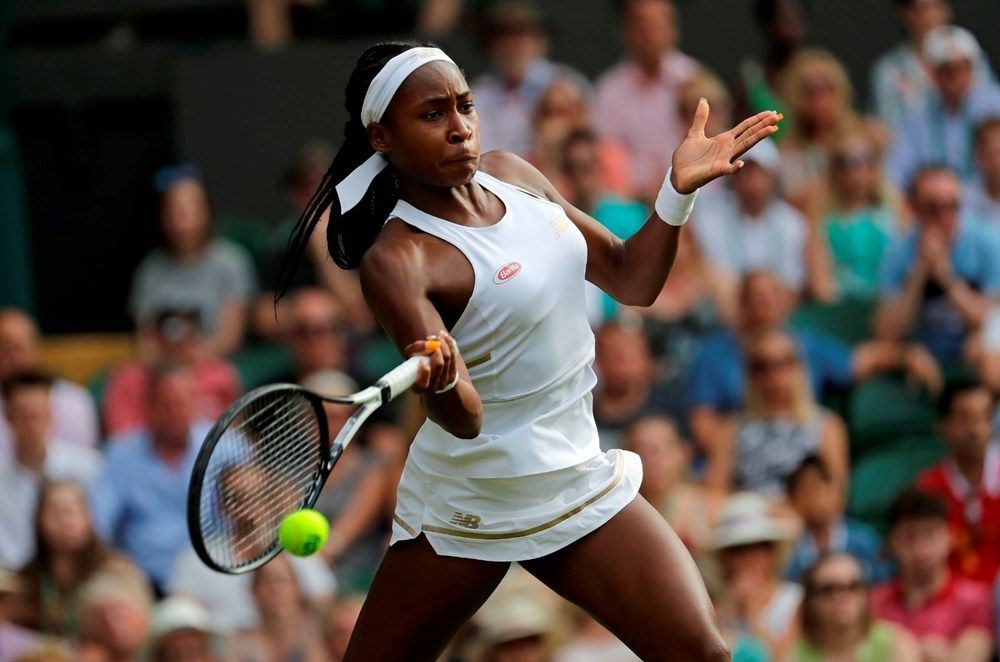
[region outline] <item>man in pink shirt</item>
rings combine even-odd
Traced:
[[[898,578],[874,588],[872,599],[873,612],[877,618],[894,622],[908,629],[918,638],[925,662],[987,662],[994,644],[991,622],[991,599],[987,586],[953,575],[949,568],[948,560],[951,544],[947,505],[939,496],[910,487],[897,497],[890,509],[889,548],[899,567]]]
[[[673,145],[681,138],[686,127],[680,125],[678,109],[678,88],[696,74],[700,66],[695,60],[677,51],[678,32],[674,0],[625,0],[623,8],[623,34],[628,56],[601,76],[597,86],[597,123],[600,134],[619,141],[630,151],[635,190],[640,197],[654,199],[669,166],[668,159]]]

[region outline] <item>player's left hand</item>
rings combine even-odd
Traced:
[[[734,173],[745,164],[738,158],[763,139],[775,133],[783,116],[773,111],[764,111],[746,119],[735,127],[712,138],[705,136],[705,128],[709,115],[709,103],[702,97],[697,107],[692,124],[685,138],[673,153],[671,182],[678,193],[689,193],[719,177]]]

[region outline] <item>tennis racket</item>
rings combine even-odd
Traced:
[[[421,364],[429,360],[424,356],[413,356],[361,392],[341,397],[324,397],[294,384],[278,384],[261,387],[242,396],[219,418],[204,441],[195,462],[188,491],[187,518],[192,545],[203,563],[216,571],[238,575],[262,566],[281,551],[277,530],[283,518],[295,511],[313,506],[338,458],[374,411],[414,385]],[[426,350],[437,349],[436,341],[428,341]]]

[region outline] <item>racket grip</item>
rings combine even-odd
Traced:
[[[377,386],[383,389],[383,400],[387,401],[393,399],[410,388],[416,380],[420,365],[430,360],[425,356],[413,356],[386,374],[377,382]],[[388,392],[386,397],[386,388]]]

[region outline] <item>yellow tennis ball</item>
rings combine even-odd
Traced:
[[[296,556],[309,556],[320,550],[326,543],[329,532],[329,523],[326,517],[318,511],[309,509],[303,509],[290,514],[283,519],[279,527],[278,534],[279,541],[284,549]]]

